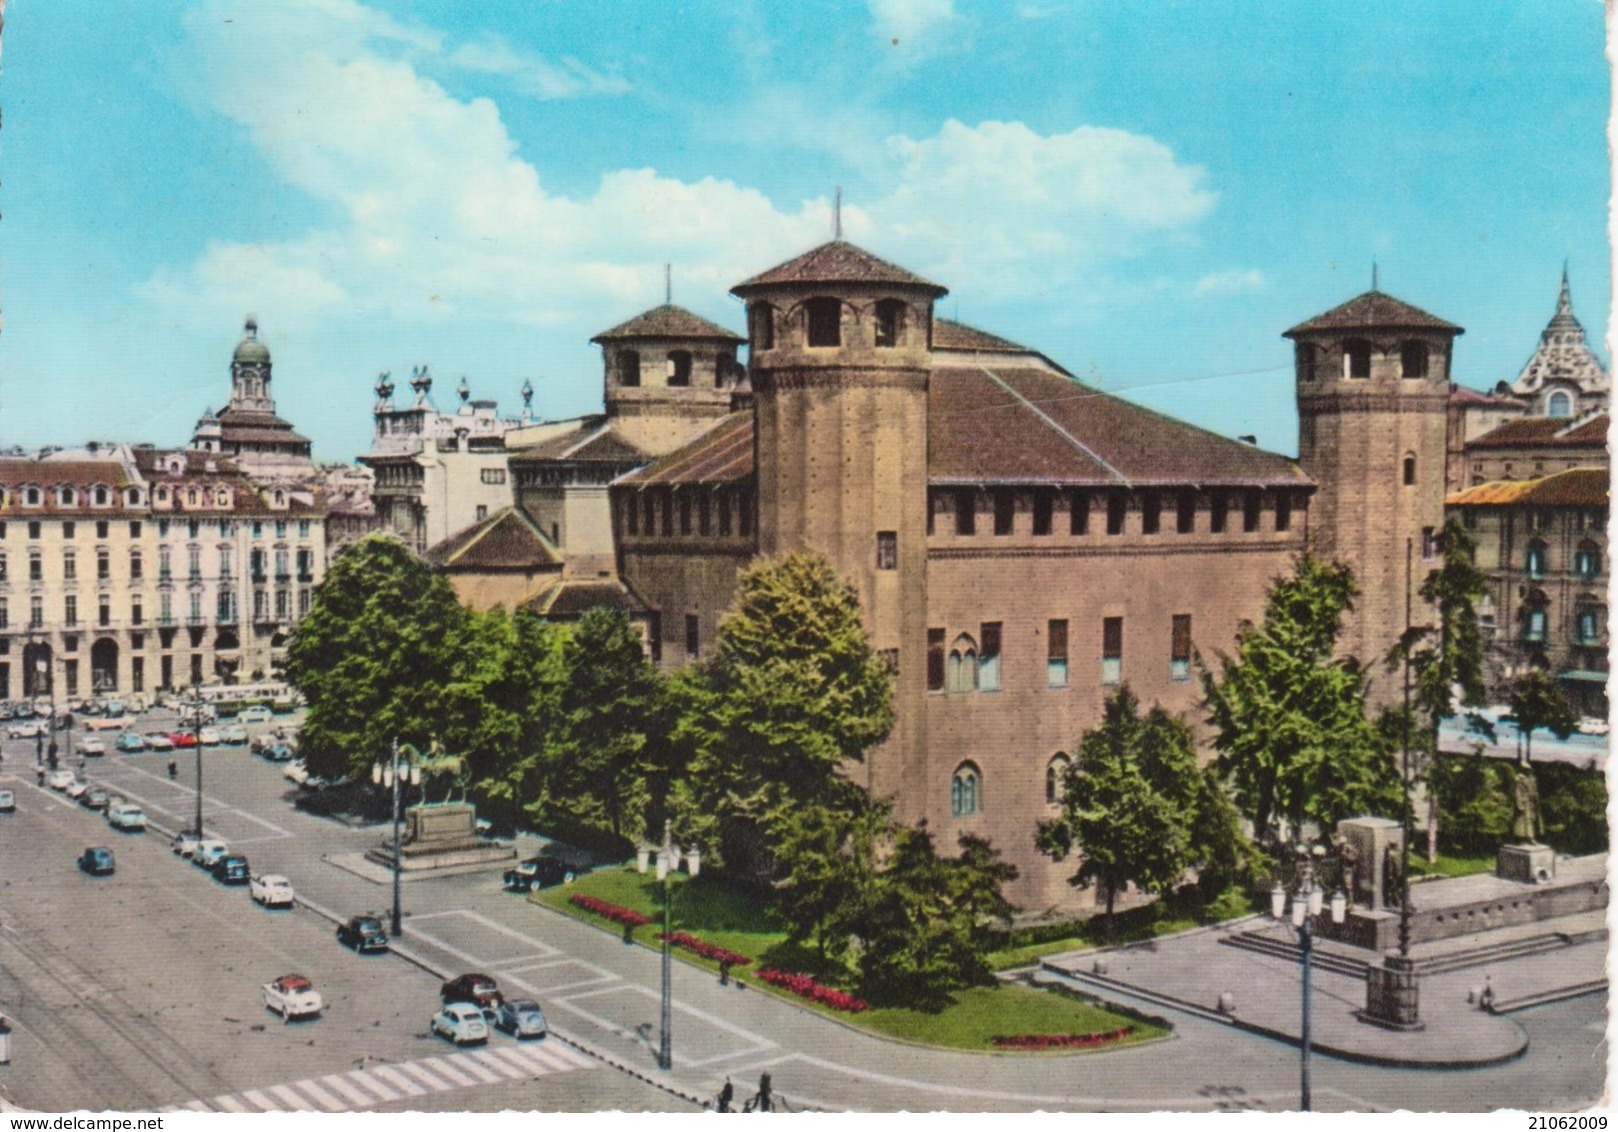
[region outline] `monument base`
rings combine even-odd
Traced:
[[[1425,1029],[1419,1018],[1419,983],[1413,960],[1394,954],[1385,957],[1381,963],[1368,968],[1366,974],[1366,1008],[1355,1013],[1360,1020],[1389,1029],[1404,1031],[1415,1031]]]
[[[514,847],[484,840],[476,835],[475,807],[466,803],[420,804],[407,810],[398,865],[401,872],[417,872],[437,869],[475,867],[498,867],[516,858],[517,854]],[[392,869],[396,865],[391,837],[381,845],[365,852],[367,859]]]
[[[1548,884],[1555,878],[1555,860],[1553,848],[1543,845],[1530,843],[1503,846],[1498,850],[1496,875],[1501,879],[1533,884]]]

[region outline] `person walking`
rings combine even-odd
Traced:
[[[731,1111],[731,1106],[734,1096],[734,1087],[728,1076],[718,1095],[716,1106],[716,1112],[727,1113]]]

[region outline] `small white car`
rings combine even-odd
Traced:
[[[236,723],[219,728],[220,739],[223,744],[234,745],[241,745],[248,743],[248,734],[245,728]]]
[[[456,1045],[462,1045],[487,1042],[489,1035],[488,1025],[480,1008],[470,1003],[450,1003],[431,1018],[429,1025],[431,1033],[444,1037]]]
[[[146,818],[141,808],[131,803],[123,803],[109,807],[107,814],[107,821],[112,827],[126,831],[143,831],[146,827]]]
[[[215,727],[203,727],[198,732],[198,740],[201,745],[208,746],[220,745],[221,741],[220,733]]]
[[[199,834],[186,830],[176,834],[171,842],[171,849],[173,853],[184,858],[192,857],[200,842]]]
[[[273,717],[271,711],[268,707],[261,705],[252,705],[241,710],[237,716],[237,723],[244,725],[270,723]]]
[[[292,782],[301,785],[306,783],[310,776],[305,764],[302,760],[296,760],[286,765],[283,771],[283,777]]]
[[[34,719],[14,722],[8,725],[6,729],[7,736],[11,738],[34,738],[48,733],[47,721]]]
[[[99,737],[87,736],[78,741],[75,747],[77,753],[84,756],[90,757],[105,756],[107,748],[105,741]]]
[[[1599,736],[1609,734],[1610,726],[1608,720],[1600,717],[1587,716],[1581,718],[1578,725],[1578,729],[1581,733]]]
[[[49,772],[44,781],[46,786],[57,791],[63,791],[75,783],[75,776],[72,771],[65,769],[58,769]]]
[[[0,812],[14,812],[16,808],[15,794],[9,790],[0,790]]]
[[[295,897],[293,887],[285,876],[274,874],[253,876],[250,882],[250,897],[262,907],[292,907]]]
[[[262,986],[265,1008],[282,1016],[284,1023],[298,1017],[314,1017],[319,1015],[323,1008],[322,998],[306,977],[296,974],[288,974]]]
[[[167,733],[154,731],[148,733],[144,736],[147,748],[154,751],[168,751],[174,749],[174,743]]]
[[[63,789],[64,794],[69,798],[76,800],[85,794],[89,788],[89,784],[81,780],[74,780]]]
[[[202,868],[211,870],[216,862],[229,853],[228,843],[221,839],[215,838],[203,838],[192,853],[192,862]]]

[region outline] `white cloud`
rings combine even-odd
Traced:
[[[1268,286],[1269,281],[1263,271],[1258,269],[1230,269],[1202,276],[1193,286],[1193,292],[1198,295],[1219,295],[1261,290]]]
[[[632,88],[622,76],[603,74],[571,56],[554,62],[538,55],[518,51],[498,36],[486,35],[478,40],[458,47],[449,57],[450,63],[465,70],[508,77],[523,92],[544,100],[568,98],[591,94],[624,94]]]
[[[891,50],[886,58],[891,65],[906,67],[959,45],[958,38],[968,24],[955,10],[953,0],[867,0],[873,28]]]

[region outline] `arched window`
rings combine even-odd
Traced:
[[[1070,767],[1070,761],[1064,752],[1058,752],[1048,763],[1045,775],[1045,802],[1050,805],[1060,804],[1063,800],[1066,777]]]
[[[885,299],[877,302],[875,310],[875,346],[885,348],[897,347],[903,327],[905,304],[901,299]]]
[[[837,298],[810,298],[805,304],[807,327],[807,345],[811,347],[836,347],[841,345],[841,303]]]
[[[1316,346],[1306,342],[1296,342],[1295,347],[1295,355],[1298,378],[1302,381],[1313,381],[1317,375],[1317,363],[1318,355]]]
[[[735,358],[731,353],[723,352],[718,353],[715,360],[714,381],[715,388],[722,388],[731,377],[735,366]]]
[[[1544,576],[1547,568],[1547,544],[1541,540],[1535,539],[1528,544],[1526,552],[1525,569],[1528,576],[1532,578],[1540,578]]]
[[[1416,456],[1408,453],[1403,457],[1402,474],[1402,483],[1407,486],[1414,485],[1416,481]]]
[[[749,310],[750,330],[753,350],[768,350],[774,347],[775,328],[774,321],[774,308],[768,303],[759,302],[752,305]]]
[[[1496,608],[1492,595],[1485,593],[1480,597],[1477,607],[1477,618],[1480,637],[1485,641],[1493,640],[1496,629]]]
[[[1542,590],[1533,590],[1527,595],[1521,615],[1522,621],[1522,640],[1527,643],[1543,643],[1546,639],[1548,620],[1548,599]]]
[[[958,818],[977,815],[981,810],[982,803],[981,790],[981,773],[974,764],[968,762],[960,765],[953,775],[951,785],[951,811],[953,816]]]
[[[978,688],[978,655],[975,641],[968,634],[960,634],[953,643],[948,659],[948,675],[947,690],[953,692],[963,692],[974,691]]]
[[[1593,579],[1601,572],[1601,549],[1593,542],[1587,540],[1580,543],[1575,556],[1575,573],[1580,577],[1587,580]]]
[[[1401,366],[1402,376],[1407,379],[1424,378],[1428,376],[1429,354],[1426,344],[1419,341],[1406,341],[1401,348]]]
[[[667,385],[679,387],[690,386],[692,367],[692,356],[690,352],[685,350],[673,350],[668,354],[667,373]]]
[[[76,502],[76,494],[73,488],[69,487],[64,487],[60,489],[60,503],[64,506],[73,506]]]
[[[1596,645],[1600,643],[1603,619],[1603,607],[1593,595],[1583,595],[1580,600],[1575,613],[1575,643],[1581,645]]]
[[[194,507],[198,505],[199,497],[197,489],[195,487],[187,489],[186,500],[187,506]]]
[[[1351,339],[1343,344],[1343,377],[1360,379],[1369,378],[1371,371],[1371,347],[1369,342],[1359,339]]]
[[[617,364],[617,374],[618,384],[623,387],[636,387],[640,385],[641,362],[639,352],[634,350],[623,350],[618,353]]]
[[[1546,416],[1553,418],[1567,418],[1573,416],[1573,405],[1572,400],[1568,393],[1560,389],[1551,393],[1546,399]]]
[[[97,485],[94,489],[94,504],[98,506],[107,506],[110,502],[110,493],[108,488],[103,485]]]
[[[25,506],[36,507],[42,505],[43,494],[39,486],[29,485],[24,487],[23,492],[23,502]]]

